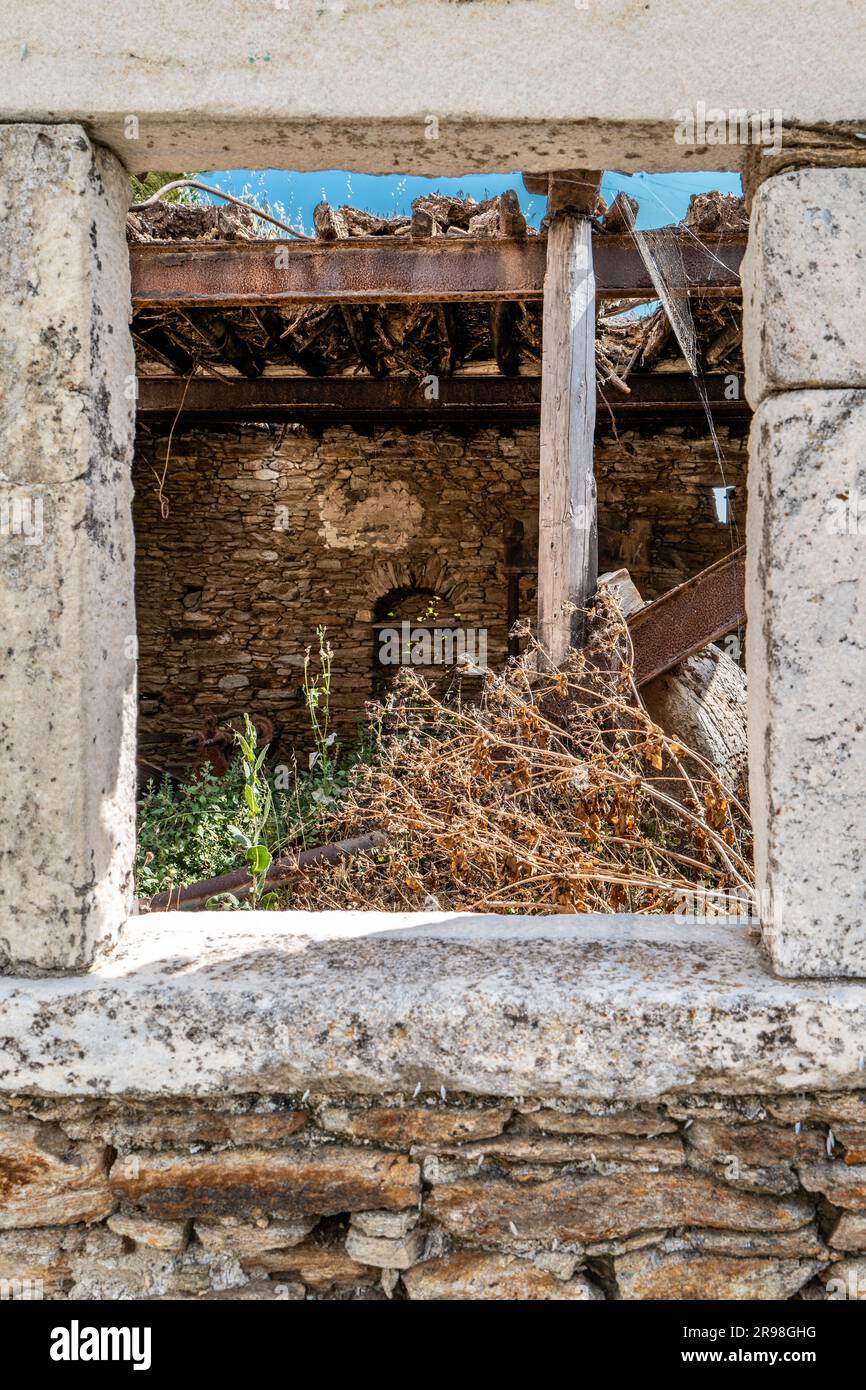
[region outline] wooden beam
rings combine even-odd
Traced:
[[[133,309],[174,306],[217,308],[260,304],[449,302],[454,301],[542,300],[548,239],[543,236],[503,237],[356,237],[343,240],[294,242],[265,241],[132,244],[130,250]],[[689,235],[664,230],[646,235],[669,249],[668,263],[678,268],[673,287],[717,295],[736,295],[740,293],[739,267],[745,247],[745,236],[707,237],[705,245]],[[656,293],[632,236],[599,235],[592,240],[597,294],[604,298],[644,297]]]
[[[544,295],[539,487],[538,639],[553,666],[561,666],[571,647],[582,646],[585,625],[583,611],[595,594],[598,566],[596,488],[593,469],[596,400],[595,331],[596,309],[592,230],[589,216],[562,211],[554,217],[549,229]],[[586,190],[593,175],[588,171],[576,184],[585,207],[595,203]]]
[[[471,420],[481,414],[538,422],[541,398],[541,377],[469,375],[440,379],[438,398],[425,393],[424,381],[408,377],[297,375],[293,376],[263,376],[256,379],[166,376],[138,378],[137,414],[145,419],[172,418],[181,410],[181,421],[293,421],[344,414],[392,419],[404,415],[424,417],[428,427],[460,416]],[[610,420],[608,404],[618,424],[627,426],[646,418],[703,420],[703,405],[691,376],[676,373],[629,377],[630,395],[610,392],[605,408],[598,413],[598,428]],[[714,417],[723,421],[749,421],[752,412],[744,398],[728,400],[729,377],[719,373],[703,378]]]

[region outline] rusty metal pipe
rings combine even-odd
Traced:
[[[189,910],[202,906],[211,898],[228,892],[240,897],[246,896],[253,884],[248,870],[240,869],[206,880],[200,881],[175,889],[159,892],[151,898],[139,900],[139,912],[154,912],[174,910]],[[293,851],[285,852],[274,859],[265,876],[265,883],[270,886],[282,882],[296,870],[320,863],[334,864],[351,855],[387,845],[388,839],[383,831],[375,830],[365,835],[297,852]]]

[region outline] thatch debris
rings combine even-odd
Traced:
[[[506,375],[539,375],[541,359],[542,311],[540,303],[366,305],[351,308],[326,304],[280,309],[262,306],[223,310],[216,317],[201,309],[140,310],[132,323],[141,375],[194,372],[227,377],[302,372],[312,376],[367,375],[450,376],[457,372],[496,371]],[[313,214],[316,238],[327,243],[355,237],[536,236],[527,226],[514,190],[480,202],[436,194],[416,198],[410,216],[384,218],[357,208],[320,203]],[[648,371],[688,371],[663,308],[648,316],[634,316],[632,300],[600,304],[596,343],[597,381],[603,397],[629,393],[628,377]],[[128,216],[128,234],[131,242],[252,240],[268,231],[256,218],[254,208],[159,203]],[[699,351],[707,369],[737,371],[741,364],[741,305],[735,300],[696,295],[691,301]],[[749,222],[740,198],[712,192],[693,197],[684,225],[700,235],[742,232]],[[637,213],[635,200],[620,193],[599,225],[598,234],[627,231],[629,214]]]

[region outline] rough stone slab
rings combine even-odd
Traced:
[[[405,1236],[417,1223],[420,1213],[416,1211],[364,1211],[350,1214],[350,1225],[365,1235],[380,1238],[395,1239]]]
[[[485,1109],[440,1109],[409,1106],[403,1107],[372,1106],[368,1109],[353,1109],[341,1107],[329,1107],[320,1112],[319,1123],[326,1132],[351,1138],[400,1147],[478,1140],[499,1135],[512,1115],[512,1107],[493,1107]]]
[[[660,1167],[678,1167],[684,1164],[683,1146],[678,1137],[665,1136],[655,1139],[631,1136],[563,1136],[559,1137],[510,1134],[503,1138],[460,1146],[412,1146],[411,1156],[448,1157],[459,1159],[468,1172],[489,1160],[496,1164],[517,1165],[545,1165],[615,1163],[637,1163]]]
[[[404,1274],[403,1281],[411,1300],[484,1300],[537,1301],[541,1300],[596,1301],[604,1298],[601,1292],[586,1276],[580,1275],[564,1281],[530,1261],[506,1255],[489,1254],[469,1250],[455,1252],[445,1257],[424,1262]]]
[[[654,1251],[638,1251],[614,1259],[614,1269],[620,1298],[627,1300],[778,1300],[790,1298],[821,1270],[821,1264],[816,1261],[783,1260],[690,1254],[662,1255]]]
[[[741,272],[744,294],[744,353],[747,397],[754,408],[771,393],[804,389],[866,387],[866,168],[800,169],[772,177],[761,185],[754,202],[747,250]]]
[[[832,1162],[828,1161],[823,1163],[803,1164],[798,1169],[801,1184],[808,1192],[819,1193],[835,1206],[858,1211],[866,1211],[866,1166],[852,1167],[838,1161]]]
[[[843,1211],[830,1231],[828,1238],[829,1245],[835,1249],[856,1252],[866,1252],[866,1211]]]
[[[857,1165],[866,1164],[866,1126],[851,1126],[843,1125],[833,1129],[833,1134],[836,1141],[844,1150],[844,1162],[849,1165]]]
[[[75,125],[10,125],[0,128],[0,506],[20,519],[0,535],[0,607],[4,653],[0,700],[0,967],[34,970],[86,969],[98,948],[117,935],[131,903],[134,842],[135,640],[131,506],[134,358],[129,328],[129,268],[124,226],[130,191],[121,166]]]
[[[823,1272],[821,1278],[826,1287],[826,1298],[837,1301],[866,1301],[866,1259],[844,1259]]]
[[[828,1259],[830,1255],[815,1224],[811,1224],[792,1231],[756,1232],[689,1230],[680,1238],[665,1241],[662,1247],[666,1252],[670,1249],[686,1247],[695,1251],[720,1255],[771,1256],[782,1258],[806,1257]]]
[[[381,1268],[363,1264],[351,1258],[342,1245],[326,1245],[312,1239],[290,1249],[263,1252],[240,1260],[244,1269],[265,1272],[277,1277],[298,1279],[314,1292],[323,1293],[333,1290],[347,1290],[377,1283],[381,1276]]]
[[[862,808],[866,797],[866,630],[866,392],[803,391],[768,398],[757,409],[751,431],[747,556],[750,783],[756,866],[765,936],[776,971],[787,976],[866,976],[866,873],[864,869]]]
[[[768,1096],[765,1101],[767,1114],[782,1124],[825,1124],[834,1128],[840,1125],[866,1125],[866,1089],[849,1093],[841,1092],[827,1093],[817,1096]]]
[[[369,1236],[353,1226],[347,1232],[346,1251],[349,1256],[360,1263],[384,1269],[407,1270],[419,1262],[423,1254],[425,1245],[425,1233],[417,1228],[403,1236],[395,1238]]]
[[[396,1210],[418,1204],[420,1167],[398,1155],[365,1148],[340,1148],[335,1146],[321,1149],[267,1150],[248,1149],[189,1155],[145,1153],[118,1158],[110,1172],[112,1194],[125,1202],[139,1205],[158,1218],[179,1219],[229,1216],[255,1218],[272,1214],[279,1217],[322,1216],[377,1207]]]
[[[745,928],[676,924],[670,919],[592,917],[508,918],[458,914],[198,914],[133,917],[121,945],[88,976],[32,980],[0,976],[0,1090],[53,1095],[209,1096],[249,1092],[301,1095],[308,1088],[330,1094],[412,1094],[417,1087],[483,1096],[647,1100],[673,1092],[741,1095],[863,1088],[866,985],[849,981],[783,981],[771,975],[758,945]]]
[[[137,1244],[174,1254],[180,1254],[187,1246],[191,1224],[186,1221],[162,1221],[121,1213],[116,1213],[109,1217],[106,1223],[110,1230],[117,1234],[132,1240]]]
[[[301,1243],[310,1233],[317,1223],[318,1217],[300,1217],[290,1221],[263,1221],[259,1226],[237,1221],[216,1223],[196,1221],[195,1232],[202,1246],[213,1254],[234,1255],[239,1259],[249,1259],[265,1251],[290,1248]]]
[[[568,1112],[544,1108],[539,1110],[526,1113],[522,1120],[524,1124],[542,1132],[559,1134],[655,1136],[677,1132],[677,1124],[660,1111],[634,1111],[624,1110],[608,1115],[585,1112]]]
[[[107,1150],[102,1145],[73,1142],[56,1126],[0,1116],[0,1229],[28,1226],[52,1226],[100,1220],[113,1209],[114,1203],[107,1181]]]
[[[180,1148],[195,1144],[222,1145],[259,1145],[280,1144],[303,1129],[307,1122],[306,1112],[293,1110],[275,1110],[263,1113],[234,1114],[208,1110],[198,1110],[191,1106],[184,1111],[161,1110],[157,1113],[123,1114],[104,1113],[88,1117],[59,1119],[62,1129],[73,1138],[98,1138],[122,1151],[140,1149]]]
[[[723,1187],[707,1177],[686,1171],[646,1172],[638,1168],[612,1175],[577,1177],[561,1176],[538,1182],[513,1182],[502,1179],[466,1179],[435,1186],[425,1202],[425,1215],[459,1239],[508,1248],[520,1241],[550,1242],[551,1234],[564,1243],[608,1240],[644,1230],[660,1230],[681,1226],[749,1231],[782,1231],[799,1228],[810,1220],[813,1208],[804,1197],[770,1198]]]
[[[683,1132],[686,1143],[708,1157],[715,1158],[734,1157],[744,1164],[762,1166],[823,1157],[825,1146],[825,1136],[815,1130],[790,1128],[764,1123],[759,1125],[716,1123],[696,1120]]]

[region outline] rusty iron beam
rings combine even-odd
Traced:
[[[136,243],[130,246],[133,309],[177,306],[222,308],[257,304],[446,302],[542,299],[546,256],[546,237],[459,238],[437,237],[415,242],[403,237],[370,237],[328,242]],[[739,268],[746,242],[743,236],[709,237],[703,244],[692,235],[661,231],[647,234],[667,249],[666,262],[677,266],[672,289],[693,289],[709,294],[737,294],[740,290]],[[598,235],[593,242],[597,296],[603,298],[643,297],[655,290],[631,235]]]
[[[181,411],[180,423],[248,420],[259,421],[302,421],[307,418],[338,416],[381,418],[412,416],[433,423],[438,415],[445,421],[459,416],[498,415],[532,421],[539,417],[541,377],[499,376],[441,377],[436,399],[427,399],[423,383],[407,377],[262,377],[255,379],[144,377],[138,378],[138,413],[142,419],[172,418]],[[617,421],[646,416],[703,416],[703,407],[692,379],[686,374],[667,373],[629,378],[630,395],[601,390]],[[714,418],[749,420],[751,411],[745,399],[728,400],[730,377],[715,373],[704,379]],[[598,411],[598,426],[603,429],[610,417],[604,405]]]
[[[640,686],[671,668],[746,621],[745,600],[745,547],[741,547],[729,555],[668,592],[633,615],[628,622],[634,650],[634,672],[636,684]]]

